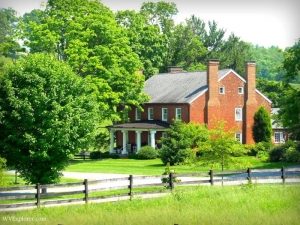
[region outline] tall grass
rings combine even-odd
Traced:
[[[11,219],[29,218],[33,219],[28,224],[73,224],[91,224],[112,225],[116,224],[129,225],[157,225],[171,225],[175,224],[184,225],[199,224],[203,225],[210,224],[216,225],[231,224],[261,224],[272,225],[281,224],[294,225],[299,224],[300,218],[300,190],[299,186],[285,185],[257,185],[228,186],[200,186],[193,190],[175,190],[171,195],[159,198],[143,200],[139,198],[135,198],[131,201],[122,201],[110,203],[93,204],[61,207],[43,208],[23,212],[9,213],[2,212],[0,216],[0,224],[18,224],[17,222],[5,221]],[[38,219],[44,222],[34,221]],[[28,223],[22,221],[22,225]]]

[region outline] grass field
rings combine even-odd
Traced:
[[[125,174],[140,175],[161,175],[165,171],[165,167],[160,159],[148,160],[124,159],[104,159],[102,160],[76,160],[70,161],[70,165],[67,167],[66,171],[71,172],[82,172],[105,173]],[[263,168],[267,169],[274,168],[279,168],[283,166],[288,166],[295,165],[295,163],[290,163],[280,162],[276,163],[272,162],[265,162],[252,156],[247,156],[243,157],[240,157],[240,159],[249,164],[251,168],[263,169]],[[184,173],[207,172],[212,168],[208,167],[196,167],[193,165],[184,165],[180,166],[174,166],[170,169],[176,169],[177,173]],[[239,169],[241,168],[230,168],[230,170]],[[220,167],[213,170],[217,170],[221,171]]]
[[[299,186],[285,185],[254,185],[228,186],[199,186],[192,190],[176,190],[170,195],[163,197],[144,200],[137,198],[130,201],[120,201],[111,203],[107,203],[57,207],[35,209],[28,211],[11,213],[0,212],[0,224],[6,225],[15,224],[38,224],[49,225],[56,224],[71,225],[75,224],[104,225],[142,225],[171,225],[175,224],[184,225],[208,225],[239,224],[250,225],[254,224],[275,225],[279,224],[294,225],[299,224],[300,218],[300,190]]]

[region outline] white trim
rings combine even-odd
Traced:
[[[138,108],[136,108],[135,115],[135,120],[141,120],[141,110]],[[138,116],[139,116],[139,117],[138,118]]]
[[[255,91],[259,94],[266,100],[270,103],[272,103],[272,101],[270,100],[264,95],[259,91],[256,89]]]
[[[225,94],[225,86],[219,86],[219,94]],[[221,92],[221,90],[222,90],[222,91]]]
[[[238,94],[244,94],[244,87],[238,87]],[[241,93],[240,91],[241,89]]]
[[[235,121],[243,121],[243,112],[242,108],[235,108]],[[242,118],[237,118],[237,111],[240,111],[241,115],[239,116]]]
[[[182,118],[182,112],[181,108],[177,108],[175,108],[175,119],[177,119],[181,120]],[[177,110],[179,109],[180,110],[180,114],[177,113]],[[178,118],[178,115],[180,115],[180,118]]]
[[[247,83],[245,79],[235,72],[234,70],[230,69],[229,71],[220,78],[217,80],[220,81],[225,77],[231,72],[244,82]]]
[[[240,135],[239,140],[240,138],[239,142],[242,143],[242,133],[241,132],[237,132],[236,134],[235,132],[235,137],[237,140],[237,134],[239,134]]]
[[[283,136],[283,132],[274,132],[274,139],[274,143],[284,143],[285,141]],[[275,136],[277,134],[279,134],[279,141],[276,141],[276,137]]]
[[[162,121],[167,121],[168,119],[168,108],[162,108]],[[166,109],[166,118],[164,118],[164,109]]]
[[[151,108],[148,108],[148,120],[153,120],[154,116],[154,110],[151,106]],[[150,118],[150,109],[152,109],[152,118]]]
[[[188,102],[190,104],[198,98],[207,91],[208,91],[208,87],[206,88],[192,99]]]

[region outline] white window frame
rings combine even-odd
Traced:
[[[242,108],[235,108],[235,121],[242,121],[243,119],[243,113]],[[240,116],[237,115],[240,113]]]
[[[242,133],[241,132],[237,132],[236,134],[235,132],[235,137],[238,142],[242,143]],[[238,138],[238,136],[239,136],[239,137]]]
[[[138,108],[136,108],[135,117],[136,120],[141,120],[141,110]]]
[[[284,142],[283,132],[274,132],[274,143],[284,143],[285,141]],[[277,136],[278,134],[279,136],[280,137]]]
[[[162,121],[167,121],[168,119],[168,108],[162,108]]]
[[[242,87],[238,87],[238,94],[244,94],[244,88]]]
[[[176,114],[175,118],[181,120],[182,118],[182,113],[180,112],[182,112],[181,108],[176,108],[175,110],[175,114]]]
[[[153,115],[154,113],[153,108],[148,108],[148,120],[153,120]]]
[[[223,86],[219,87],[219,94],[225,94],[225,88],[226,87]]]

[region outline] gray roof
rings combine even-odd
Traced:
[[[150,96],[151,98],[148,103],[189,103],[206,91],[208,87],[207,84],[207,71],[201,71],[199,72],[193,72],[171,73],[157,74],[148,79],[145,83],[144,92]],[[219,79],[220,79],[231,71],[231,69],[224,69],[219,71]]]

